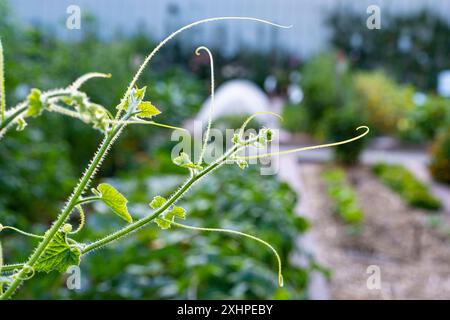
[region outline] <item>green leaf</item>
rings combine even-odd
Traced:
[[[161,113],[162,112],[158,109],[148,101],[143,101],[145,102],[141,102],[138,106],[138,109],[142,111],[136,116],[143,118],[150,118]]]
[[[171,225],[171,223],[169,221],[163,220],[159,218],[155,218],[154,222],[162,229],[165,230],[165,229],[169,229]]]
[[[294,225],[299,232],[302,233],[306,232],[310,227],[310,222],[305,218],[300,216],[296,216],[294,220]]]
[[[27,126],[27,122],[21,117],[20,116],[17,120],[17,125],[16,130],[19,131],[23,131],[26,126]]]
[[[136,87],[131,89],[130,93],[127,99],[117,106],[118,109],[122,108],[130,112],[134,112],[136,107],[141,103],[145,95],[146,90],[146,86],[140,89],[136,86]],[[130,107],[131,105],[131,109],[130,111]]]
[[[120,217],[126,221],[130,223],[134,220],[129,213],[126,205],[128,201],[123,195],[112,186],[106,183],[102,183],[96,188],[101,194],[101,200],[108,206]]]
[[[182,219],[186,219],[186,213],[185,209],[182,208],[177,206],[173,206],[173,208],[161,217],[165,219],[157,218],[156,217],[154,221],[162,230],[169,229],[171,226],[171,221],[175,221],[175,217]]]
[[[179,156],[175,157],[173,160],[174,164],[175,164],[181,167],[193,169],[202,170],[203,168],[202,166],[195,164],[191,161],[189,155],[184,152],[181,152]]]
[[[145,96],[146,90],[146,86],[145,86],[139,89],[136,85],[135,95],[138,99],[143,100]]]
[[[157,209],[161,207],[167,200],[164,198],[160,196],[157,196],[153,198],[153,199],[149,204],[152,209]]]
[[[42,112],[44,108],[44,105],[41,100],[41,91],[38,89],[33,88],[28,96],[28,104],[29,106],[26,114],[26,118],[31,116],[35,117],[39,116]]]
[[[186,213],[185,209],[177,206],[174,206],[170,211],[165,214],[165,218],[173,221],[173,218],[176,217],[183,219],[187,218],[186,217]]]
[[[48,273],[55,270],[61,273],[66,272],[67,268],[73,265],[79,265],[80,261],[81,251],[76,247],[72,247],[68,244],[66,234],[58,230],[53,239],[48,245],[46,249],[37,261],[34,267],[35,270],[41,272],[46,272]]]

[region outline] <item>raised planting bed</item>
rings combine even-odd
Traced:
[[[346,175],[344,171],[340,169],[333,169],[324,172],[322,176],[326,182],[327,192],[334,204],[334,211],[342,220],[346,224],[359,228],[364,220],[364,213],[360,208],[357,201],[356,195],[353,189],[346,180]]]
[[[409,206],[394,192],[371,173],[371,168],[360,166],[346,171],[346,176],[355,193],[360,207],[364,213],[364,226],[358,234],[348,234],[348,227],[333,215],[335,205],[327,193],[326,180],[317,178],[327,169],[322,164],[301,164],[301,177],[305,187],[304,197],[308,202],[308,211],[312,227],[309,234],[313,239],[315,246],[314,252],[317,263],[329,270],[331,275],[328,284],[330,299],[450,299],[450,238],[448,234],[450,227],[450,218],[446,215],[428,215],[426,210]],[[368,282],[374,271],[378,269],[380,277],[379,289],[368,286]]]
[[[430,210],[439,210],[442,206],[441,202],[429,192],[428,187],[418,180],[411,172],[401,165],[397,164],[392,164],[378,163],[372,167],[372,171],[381,181],[384,184],[399,195],[408,205],[419,208]]]

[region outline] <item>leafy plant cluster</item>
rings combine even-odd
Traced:
[[[341,169],[326,170],[322,175],[325,181],[328,194],[333,201],[335,207],[335,211],[342,220],[342,221],[350,226],[360,228],[364,220],[364,212],[360,209],[355,192],[346,180],[346,173]]]
[[[425,143],[435,140],[437,135],[441,132],[450,129],[450,99],[444,98],[436,95],[432,93],[428,94],[417,92],[412,85],[405,86],[397,83],[384,73],[379,71],[371,72],[360,72],[355,75],[355,90],[360,98],[361,108],[367,113],[369,122],[379,134],[386,134],[395,136],[406,142]]]
[[[401,198],[408,204],[415,207],[431,210],[437,210],[441,208],[441,202],[432,195],[431,195],[426,185],[419,181],[411,172],[401,165],[396,164],[394,165],[383,163],[379,163],[373,166],[373,171],[378,178],[386,185],[394,191],[398,193]]]
[[[405,118],[414,107],[413,97],[414,93],[414,89],[410,86],[401,86],[391,79],[385,73],[378,71],[373,72],[359,73],[355,74],[354,84],[355,90],[360,99],[361,109],[367,113],[369,121],[380,134],[394,134],[398,129],[400,120]]]

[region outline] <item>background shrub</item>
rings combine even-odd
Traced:
[[[369,73],[358,73],[354,79],[355,93],[358,97],[361,107],[367,114],[371,129],[374,129],[383,134],[391,134],[395,133],[399,125],[400,120],[404,118],[414,108],[413,101],[414,89],[409,86],[400,86],[382,72],[371,72]]]
[[[303,107],[298,110],[301,124],[306,126],[302,129],[308,132],[314,133],[316,127],[320,122],[324,115],[329,110],[333,110],[338,107],[344,105],[348,97],[351,86],[351,81],[345,59],[336,53],[332,52],[316,56],[312,58],[305,64],[301,70],[301,84],[304,94],[304,98],[301,104]]]
[[[403,140],[416,143],[424,143],[435,140],[439,132],[450,129],[450,99],[449,99],[431,94],[427,96],[424,96],[425,102],[419,105],[415,105],[412,111],[403,119],[399,122],[398,133],[399,137]]]
[[[449,129],[442,132],[432,147],[431,152],[431,158],[430,169],[431,173],[436,180],[441,182],[450,183],[450,131]]]
[[[321,133],[327,141],[342,141],[354,136],[358,132],[354,130],[360,126],[367,123],[364,112],[355,104],[348,104],[334,110],[330,110],[325,114],[320,127]],[[351,143],[334,147],[332,151],[335,161],[344,165],[354,165],[358,163],[360,155],[368,141],[368,137],[364,139],[360,139]]]

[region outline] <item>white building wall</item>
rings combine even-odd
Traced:
[[[65,26],[66,10],[70,4],[80,5],[83,13],[90,13],[96,17],[100,28],[99,33],[106,38],[117,32],[126,33],[134,33],[139,28],[155,38],[160,39],[180,26],[199,19],[217,16],[250,16],[266,19],[280,23],[295,25],[291,30],[281,30],[251,22],[222,21],[194,28],[185,39],[200,44],[211,46],[218,45],[227,52],[232,52],[241,46],[255,47],[262,50],[277,46],[285,48],[297,55],[305,57],[326,47],[329,31],[324,24],[324,19],[330,11],[340,7],[349,7],[365,16],[367,7],[372,4],[380,5],[382,13],[407,13],[426,8],[433,10],[450,21],[450,0],[280,0],[12,0],[10,3],[20,21],[55,27],[58,34],[66,39],[76,39],[82,31],[67,30]],[[176,8],[177,13],[170,13],[170,8]]]

